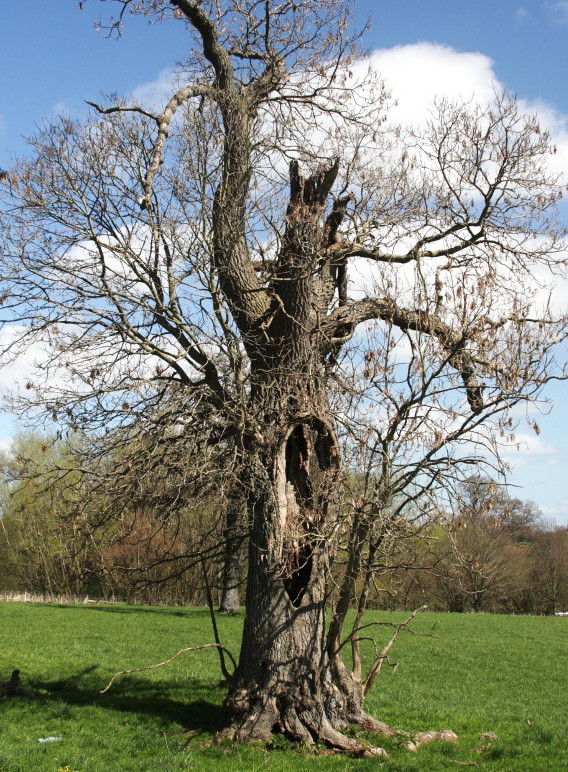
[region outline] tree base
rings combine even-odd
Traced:
[[[361,732],[369,732],[390,738],[399,737],[405,740],[405,747],[414,753],[421,745],[437,740],[448,742],[457,742],[457,736],[449,730],[420,732],[413,734],[391,727],[361,711],[346,718],[322,701],[301,693],[302,689],[292,690],[277,686],[270,694],[242,690],[233,692],[225,702],[225,725],[217,735],[218,743],[226,739],[237,742],[254,742],[269,743],[275,733],[281,733],[290,739],[311,747],[318,743],[324,743],[327,747],[357,757],[388,756],[383,748],[372,745],[359,738],[345,734],[345,728],[355,725]]]

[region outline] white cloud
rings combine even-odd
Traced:
[[[487,55],[475,52],[458,52],[449,47],[428,43],[419,43],[374,51],[370,57],[371,65],[381,73],[398,104],[390,115],[396,121],[408,124],[422,123],[427,117],[430,108],[436,98],[446,97],[452,99],[474,100],[483,103],[490,101],[494,93],[494,84],[498,85],[493,69],[493,62]]]
[[[11,437],[0,437],[0,452],[6,452],[10,450],[12,446],[13,442],[13,438]]]
[[[559,448],[547,441],[543,438],[534,434],[519,432],[516,433],[513,441],[507,444],[503,453],[503,458],[514,467],[520,466],[530,459],[540,458],[548,463],[562,452]]]
[[[551,11],[553,21],[557,24],[568,24],[568,3],[564,0],[553,2],[548,2],[544,5]]]
[[[134,90],[132,96],[136,102],[151,109],[156,109],[164,106],[167,100],[171,97],[173,92],[175,79],[174,73],[169,67],[160,72],[157,78],[139,86]]]
[[[487,105],[496,95],[507,88],[496,75],[492,58],[480,52],[460,52],[450,47],[426,42],[375,50],[361,69],[361,76],[369,65],[382,76],[397,103],[389,112],[389,122],[416,125],[424,124],[435,99],[468,100]],[[553,161],[553,167],[559,171],[568,170],[568,117],[541,100],[519,100],[520,109],[529,113],[537,113],[544,129],[549,131],[557,148],[557,154]],[[162,108],[175,90],[176,74],[170,67],[160,72],[156,79],[140,85],[133,91],[132,96],[135,101],[151,109]],[[568,1],[549,4],[557,13],[564,12],[568,23]],[[53,111],[74,114],[73,109],[61,103]],[[518,8],[517,17],[527,15],[526,8]]]
[[[551,137],[552,143],[555,147],[556,151],[550,160],[550,165],[553,170],[564,175],[568,174],[568,116],[560,112],[552,106],[547,104],[541,100],[519,100],[519,104],[522,110],[528,113],[537,115],[541,126],[544,130],[548,131]]]
[[[541,505],[539,508],[543,516],[545,524],[549,527],[568,527],[568,500],[565,500],[557,504],[547,505]]]
[[[528,10],[524,7],[519,7],[515,12],[515,19],[517,22],[521,22],[525,20],[529,15]]]
[[[397,104],[389,113],[389,120],[406,124],[421,125],[427,118],[433,102],[444,97],[453,100],[470,100],[482,105],[490,103],[495,95],[507,89],[495,73],[492,60],[486,55],[479,52],[460,52],[446,46],[424,42],[422,43],[377,50],[371,54],[370,63],[383,77]],[[539,99],[532,100],[520,99],[519,106],[522,112],[537,114],[543,128],[549,132],[558,152],[551,160],[551,167],[559,172],[566,172],[568,168],[568,116]],[[568,23],[568,2],[555,4],[564,8]]]
[[[14,391],[18,386],[22,386],[37,373],[37,363],[46,359],[46,350],[44,345],[38,343],[31,346],[13,361],[11,354],[6,355],[5,361],[0,364],[0,393],[5,394],[9,391]],[[25,329],[17,325],[6,325],[0,331],[0,351],[5,351]]]
[[[564,500],[562,503],[549,506],[541,506],[540,509],[544,517],[553,519],[560,525],[563,523],[568,525],[568,500]]]

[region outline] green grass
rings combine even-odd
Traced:
[[[215,649],[184,654],[168,666],[119,678],[107,694],[98,694],[115,671],[160,662],[185,647],[212,641],[208,612],[201,609],[55,605],[0,603],[0,681],[8,678],[13,668],[20,668],[24,685],[36,692],[36,699],[6,698],[0,701],[0,771],[5,772],[117,772],[165,770],[250,770],[280,772],[307,770],[374,770],[432,772],[455,770],[474,761],[481,770],[541,772],[568,770],[567,658],[568,648],[568,619],[482,615],[422,614],[413,622],[413,629],[427,634],[435,624],[436,638],[402,634],[390,657],[401,664],[394,674],[387,668],[381,673],[368,700],[368,711],[390,724],[412,731],[449,728],[459,735],[458,745],[434,743],[413,754],[393,742],[379,741],[390,752],[390,759],[352,759],[337,755],[311,754],[278,741],[270,748],[211,744],[224,693]],[[222,642],[237,654],[242,617],[218,618]],[[403,614],[371,613],[368,620],[400,621]],[[478,737],[488,730],[500,737],[490,745]],[[42,744],[37,740],[50,736],[63,737],[61,741]],[[382,640],[390,637],[387,630],[381,631]]]

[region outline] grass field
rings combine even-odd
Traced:
[[[247,770],[281,772],[305,770],[437,772],[474,766],[483,770],[550,772],[568,769],[568,619],[482,615],[422,614],[414,621],[414,629],[428,634],[433,628],[438,638],[402,634],[392,656],[400,664],[394,675],[388,670],[380,674],[368,703],[369,712],[392,725],[409,730],[452,729],[459,735],[458,745],[434,743],[413,754],[392,742],[380,741],[390,754],[389,759],[353,759],[319,750],[313,755],[278,738],[270,748],[211,744],[224,693],[215,649],[185,654],[166,667],[119,678],[107,694],[98,694],[116,671],[161,662],[182,648],[212,641],[208,612],[201,609],[58,605],[0,602],[0,680],[7,680],[13,668],[20,668],[23,685],[37,693],[35,699],[9,697],[0,700],[0,772],[149,772],[155,770]],[[218,619],[222,642],[237,654],[242,617]],[[370,619],[401,621],[403,614],[371,613]],[[500,739],[489,742],[478,739],[485,732],[494,732]],[[52,736],[63,739],[41,744],[38,739]]]

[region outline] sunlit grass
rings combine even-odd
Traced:
[[[277,740],[270,748],[211,744],[225,691],[215,649],[184,654],[166,667],[120,677],[106,695],[99,694],[115,671],[159,663],[183,648],[212,641],[209,613],[202,609],[56,605],[0,603],[0,680],[8,679],[13,668],[20,668],[23,684],[36,693],[36,699],[6,698],[0,702],[0,771],[5,772],[89,772],[171,770],[358,770],[416,770],[433,772],[460,768],[453,762],[473,763],[486,770],[545,772],[568,769],[568,717],[565,709],[567,686],[568,619],[480,615],[424,614],[415,619],[412,628],[423,633],[435,632],[439,638],[402,634],[391,656],[401,664],[394,674],[384,668],[367,703],[370,712],[388,723],[408,730],[451,729],[459,733],[458,745],[435,743],[412,754],[394,742],[381,741],[391,754],[389,759],[350,759],[343,756],[309,754]],[[243,616],[217,618],[222,642],[237,655]],[[372,613],[370,619],[401,621],[403,614]],[[494,732],[500,739],[486,742],[479,739],[484,732]],[[51,736],[64,738],[48,744],[37,741]],[[380,634],[385,641],[390,635],[386,628]]]

